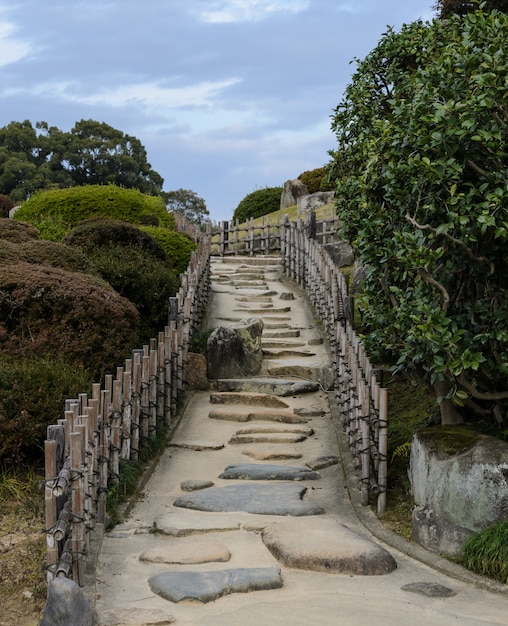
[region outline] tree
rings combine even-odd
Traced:
[[[260,217],[279,210],[282,191],[283,187],[267,187],[253,192],[244,197],[235,210],[233,215],[233,219],[243,222],[250,218]]]
[[[463,16],[476,11],[480,5],[484,11],[489,11],[496,10],[507,13],[508,11],[508,0],[484,0],[482,3],[481,0],[437,0],[436,4],[433,8],[437,13],[439,19],[446,19],[456,14]]]
[[[462,17],[456,15],[447,20],[405,25],[398,34],[390,29],[377,46],[359,65],[340,105],[336,109],[332,124],[338,143],[331,170],[337,174],[337,210],[343,236],[350,241],[367,271],[362,306],[367,347],[374,354],[393,363],[393,369],[418,369],[432,385],[440,402],[442,423],[454,423],[473,418],[496,418],[498,422],[506,416],[508,393],[508,244],[508,150],[508,83],[508,16],[499,12],[485,13],[481,11]]]
[[[161,193],[166,202],[167,210],[171,212],[179,212],[192,223],[199,224],[206,220],[205,216],[209,216],[209,210],[207,209],[205,201],[194,192],[190,190],[180,188],[179,190]]]
[[[137,138],[125,134],[104,123],[81,119],[68,134],[42,121],[33,126],[29,119],[23,122],[13,122],[0,129],[0,193],[8,196],[15,202],[28,199],[36,190],[57,189],[88,184],[102,184],[112,183],[123,187],[135,189],[151,195],[160,195],[164,179],[148,163],[145,149]]]

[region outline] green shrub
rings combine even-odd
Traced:
[[[46,266],[20,262],[0,267],[0,350],[16,357],[65,355],[65,358],[80,364],[95,375],[106,370],[113,370],[138,345],[139,315],[134,305],[97,278],[90,275],[80,274]]]
[[[492,578],[504,584],[508,583],[508,520],[491,526],[484,530],[471,536],[463,545],[461,549],[460,558],[464,566],[480,575]]]
[[[177,274],[183,273],[187,268],[192,253],[197,247],[196,243],[190,239],[187,235],[166,228],[158,227],[152,227],[142,226],[141,229],[152,237],[157,240],[164,250],[168,257],[171,265]]]
[[[127,247],[142,250],[154,257],[167,262],[169,260],[162,245],[148,232],[146,227],[141,229],[129,223],[102,217],[92,217],[81,222],[69,232],[63,240],[66,244],[79,247],[90,254],[94,254],[94,250],[98,247],[106,247],[117,244]],[[159,229],[152,227],[153,231]]]
[[[156,336],[158,332],[163,330],[168,321],[168,301],[170,296],[174,296],[179,286],[179,279],[169,264],[143,250],[134,247],[130,248],[119,244],[106,247],[97,247],[94,252],[94,264],[99,274],[121,295],[135,305],[140,315],[140,333],[143,343]]]
[[[17,243],[28,240],[39,239],[40,235],[39,230],[30,224],[7,218],[0,218],[0,240],[6,240]]]
[[[58,418],[63,417],[64,403],[67,398],[73,398],[91,388],[91,377],[83,367],[72,360],[66,360],[60,356],[46,357],[11,357],[3,353],[0,359],[0,463],[8,465],[31,463],[37,464],[43,457],[43,442],[46,437],[47,425],[55,424]]]
[[[81,221],[92,216],[103,216],[135,224],[147,223],[155,223],[169,227],[174,226],[174,219],[166,211],[164,200],[159,196],[149,196],[134,189],[126,189],[111,185],[86,185],[63,189],[42,191],[36,193],[22,205],[16,214],[16,219],[28,222],[36,226],[43,224],[46,230],[50,228],[48,222],[54,221],[56,230],[68,230]]]
[[[280,208],[280,203],[283,187],[268,187],[266,188],[257,190],[249,194],[241,201],[235,210],[233,215],[233,219],[243,222],[250,218],[260,217],[276,211]]]
[[[307,187],[309,195],[320,191],[328,191],[334,189],[334,184],[328,182],[327,173],[327,168],[324,166],[310,171],[306,171],[299,175],[298,179],[304,183]]]

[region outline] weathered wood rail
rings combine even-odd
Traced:
[[[97,524],[105,524],[107,492],[118,482],[121,462],[137,461],[141,450],[156,434],[158,429],[171,427],[176,411],[178,396],[183,391],[190,339],[200,326],[208,298],[210,265],[209,238],[203,237],[192,256],[187,271],[181,275],[181,285],[178,293],[170,302],[168,324],[158,337],[133,354],[122,367],[118,367],[115,375],[106,375],[103,383],[94,383],[91,395],[83,393],[76,399],[67,401],[63,418],[57,424],[48,428],[48,437],[45,443],[45,502],[47,549],[47,575],[48,583],[56,576],[64,575],[71,578],[80,585],[84,585],[85,565],[91,534]]]
[[[267,218],[260,227],[236,225],[232,228],[225,222],[213,236],[209,226],[205,232],[179,218],[177,226],[198,241],[198,248],[193,254],[187,270],[181,277],[180,291],[169,303],[168,324],[150,344],[135,352],[116,372],[93,386],[92,392],[67,401],[63,418],[49,428],[45,448],[46,469],[45,492],[48,584],[56,576],[68,576],[80,585],[84,586],[86,558],[92,534],[97,525],[105,522],[107,493],[118,482],[121,462],[135,462],[144,446],[156,435],[157,429],[172,427],[178,398],[183,391],[190,339],[200,327],[209,294],[211,254],[281,254],[285,273],[305,290],[331,346],[335,370],[335,393],[361,484],[363,505],[368,505],[370,494],[376,494],[379,514],[385,510],[387,457],[387,391],[381,387],[378,376],[353,328],[353,311],[346,278],[334,264],[322,244],[330,243],[336,238],[337,222],[333,217],[316,223],[312,216],[304,220],[290,221],[284,218],[274,225]]]

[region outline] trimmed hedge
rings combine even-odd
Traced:
[[[46,266],[20,262],[0,267],[0,350],[16,357],[39,356],[62,356],[82,365],[96,375],[100,375],[106,370],[113,371],[128,355],[133,348],[138,347],[139,314],[134,305],[109,287],[105,287],[100,280],[90,275],[80,274]]]
[[[189,262],[191,254],[197,247],[196,243],[185,234],[181,233],[165,228],[149,226],[140,226],[141,230],[157,240],[164,250],[170,261],[172,267],[177,274],[185,272]]]
[[[283,187],[268,187],[266,188],[257,190],[247,195],[239,204],[235,210],[233,215],[233,219],[243,222],[250,218],[260,217],[276,211],[280,209],[280,203]]]
[[[0,218],[0,240],[6,240],[17,243],[30,240],[39,239],[40,235],[39,230],[30,224],[3,217],[5,218]]]
[[[15,216],[16,220],[25,221],[39,227],[48,228],[48,224],[54,223],[57,232],[69,230],[79,222],[93,216],[103,216],[134,224],[163,225],[170,228],[174,226],[174,218],[167,212],[164,201],[161,196],[150,196],[133,189],[126,189],[113,185],[87,185],[63,189],[41,191],[36,193],[20,207]]]
[[[15,264],[22,261],[39,265],[47,265],[73,272],[96,274],[96,270],[92,262],[81,250],[62,243],[44,240],[31,240],[18,243],[6,240],[0,243],[0,265]]]

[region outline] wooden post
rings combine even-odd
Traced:
[[[71,541],[71,551],[73,559],[73,580],[80,586],[84,586],[84,561],[83,556],[85,544],[84,503],[82,483],[82,467],[83,463],[82,446],[82,433],[75,432],[70,434],[70,452],[72,479],[72,513],[73,521]]]
[[[388,390],[385,388],[381,388],[379,398],[379,455],[378,478],[379,492],[377,502],[377,511],[380,516],[384,515],[386,508],[387,476],[387,467],[388,461],[387,457],[388,413]]]
[[[57,442],[54,440],[45,440],[45,513],[46,535],[46,552],[47,580],[48,586],[55,576],[56,570],[58,563],[58,545],[53,533],[55,527],[57,522],[57,502],[52,490],[57,473],[56,468],[56,458]]]

